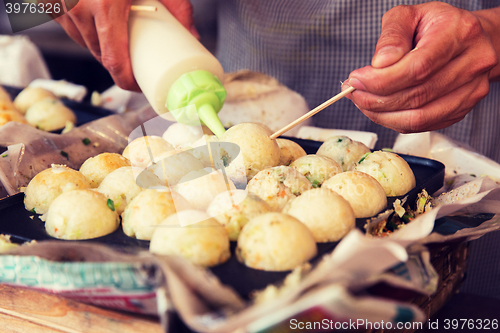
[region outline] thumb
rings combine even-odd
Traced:
[[[372,59],[372,66],[375,68],[384,68],[392,65],[399,61],[406,54],[413,49],[413,38],[418,22],[417,14],[413,7],[407,6],[396,6],[383,15],[381,34],[377,44],[375,53]]]

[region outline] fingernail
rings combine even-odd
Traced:
[[[350,78],[348,83],[349,85],[350,86],[356,88],[358,90],[366,90],[365,86],[356,78]]]
[[[393,64],[398,61],[401,57],[401,50],[398,48],[394,46],[386,46],[377,51],[379,52],[374,55],[374,57],[372,61],[372,66],[378,68],[382,68]]]
[[[342,82],[341,80],[341,91],[343,91],[350,87],[348,83],[348,80],[346,80]]]

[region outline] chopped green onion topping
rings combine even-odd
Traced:
[[[320,187],[320,182],[318,180],[314,180],[313,182],[312,180],[312,185],[315,189],[316,188]]]
[[[337,141],[337,143],[339,143],[343,141],[342,137],[341,139],[340,137]]]
[[[414,217],[408,214],[404,214],[402,217],[402,218],[406,223],[410,222],[410,219]]]
[[[397,229],[398,227],[394,221],[391,220],[387,222],[386,226],[388,230],[393,231]]]
[[[368,153],[365,153],[359,161],[358,164],[359,164],[364,161],[366,157],[370,154],[372,153],[370,152],[366,152]]]
[[[115,211],[115,206],[113,200],[109,199],[108,198],[107,203],[108,208],[109,208],[113,211]]]
[[[85,145],[89,145],[91,142],[92,141],[88,138],[84,138],[83,140],[82,138],[82,143]]]
[[[3,154],[2,157],[7,157],[8,156],[7,152],[6,154]]]
[[[224,167],[228,167],[228,165],[229,165],[227,156],[222,156],[222,159]]]
[[[69,160],[69,156],[67,152],[61,150],[61,155],[67,159]]]
[[[394,151],[390,148],[382,148],[381,150],[385,152],[392,152]]]
[[[35,215],[36,213],[35,207],[31,209],[30,212],[34,213]]]

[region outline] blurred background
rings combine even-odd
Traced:
[[[4,1],[0,1],[0,35],[9,35],[14,36],[25,35],[38,47],[46,63],[52,78],[56,80],[63,79],[67,81],[86,86],[89,92],[96,91],[102,92],[114,84],[109,74],[92,56],[88,50],[80,46],[72,40],[58,24],[52,21],[48,22],[36,27],[28,29],[18,33],[13,34],[10,26],[8,17],[5,11]],[[216,0],[191,0],[194,8],[194,12],[195,24],[199,32],[201,37],[200,41],[213,53],[216,45],[217,26],[216,19]]]

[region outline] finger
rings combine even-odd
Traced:
[[[488,74],[488,67],[484,68],[481,62],[470,63],[470,53],[477,51],[469,50],[466,52],[454,59],[430,79],[422,84],[402,90],[387,96],[380,96],[364,91],[359,90],[352,95],[351,100],[357,104],[360,108],[372,111],[392,111],[408,109],[417,109],[453,91],[480,76],[486,77]]]
[[[133,74],[129,52],[128,31],[127,24],[130,7],[130,1],[115,1],[108,3],[103,3],[103,7],[98,9],[95,14],[96,30],[99,37],[99,41],[101,53],[101,60],[103,65],[109,72],[116,84],[123,89],[140,91]]]
[[[371,63],[374,68],[383,68],[394,64],[402,58],[402,57],[413,49],[413,43],[414,31],[416,30],[418,22],[416,18],[414,7],[406,6],[399,6],[390,10],[383,16],[381,34],[377,43],[375,53]]]
[[[188,0],[159,0],[175,18],[199,40],[200,36],[195,27],[193,13],[194,13],[192,3]]]
[[[440,100],[432,103],[420,109],[414,110],[406,110],[394,112],[387,112],[381,113],[366,111],[362,111],[372,120],[377,123],[402,133],[410,133],[435,130],[447,127],[463,119],[468,112],[472,109],[477,101],[471,102],[475,98],[472,93],[469,98],[461,99],[460,97],[464,96],[464,90],[469,90],[476,91],[480,90],[488,92],[489,86],[488,81],[480,81],[480,85],[476,86],[477,82],[472,82],[456,91],[444,97]]]
[[[432,45],[425,49],[415,49],[403,57],[400,61],[393,65],[382,69],[377,69],[370,66],[359,69],[352,72],[348,77],[358,79],[364,87],[360,86],[354,86],[359,90],[366,90],[378,95],[390,95],[400,90],[415,86],[424,82],[448,63],[452,58],[451,53],[442,52],[443,49],[452,50],[454,46],[444,43],[440,44]],[[462,47],[458,52],[463,52]]]
[[[437,100],[430,103],[419,109],[387,112],[376,112],[360,109],[364,114],[376,123],[395,130],[402,133],[410,133],[435,130],[447,127],[463,119],[466,115],[489,91],[489,83],[487,78],[479,77]]]
[[[81,46],[86,48],[86,45],[84,40],[79,31],[69,16],[65,15],[59,17],[54,19],[57,23],[61,25],[61,26],[72,39]]]
[[[90,8],[89,4],[86,2],[80,1],[71,11],[66,14],[72,21],[79,32],[84,41],[86,46],[95,58],[100,62],[101,60],[101,51],[99,43],[99,38],[96,29],[93,15]]]

